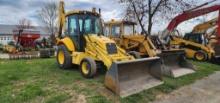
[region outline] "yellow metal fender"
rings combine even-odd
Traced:
[[[70,51],[75,51],[75,47],[73,41],[68,37],[66,37],[62,39],[57,39],[57,44],[60,45],[62,44],[66,46],[66,48]]]
[[[186,56],[188,58],[194,58],[194,56],[196,52],[196,51],[191,49],[185,48]]]

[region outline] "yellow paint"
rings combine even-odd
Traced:
[[[200,61],[204,60],[205,56],[204,58],[204,55],[197,53],[195,56],[196,59]]]
[[[146,36],[139,34],[135,34],[134,29],[132,34],[125,34],[125,26],[130,25],[128,26],[133,26],[133,30],[136,24],[135,22],[127,21],[117,21],[113,20],[105,23],[106,28],[110,29],[109,30],[108,36],[114,40],[117,41],[115,42],[126,50],[129,51],[136,49],[134,50],[139,50],[136,52],[140,52],[140,54],[147,55],[151,57],[153,57],[157,55],[156,50],[156,48],[149,37],[146,37],[146,40],[145,37]],[[113,37],[112,33],[111,32],[113,26],[120,26],[120,36],[118,37]]]
[[[202,50],[208,55],[208,59],[211,59],[213,54],[215,54],[215,50],[214,52],[213,48],[210,47],[202,44],[197,43],[182,39],[182,38],[177,37],[173,37],[173,40],[169,43],[172,45],[191,45],[195,47],[201,48],[201,50]],[[184,48],[186,52],[187,57],[190,58],[194,58],[195,57],[195,53],[198,51],[187,48]]]
[[[64,53],[61,49],[59,52],[58,50],[58,60],[59,64],[62,64],[60,65],[64,64],[65,58]]]
[[[83,62],[82,65],[82,70],[83,74],[87,75],[89,72],[89,67],[88,69],[89,64],[87,62]]]
[[[66,46],[69,52],[70,51],[75,51],[75,47],[72,40],[70,39],[72,38],[66,37],[57,41],[59,46],[60,45],[62,44]]]
[[[193,51],[195,50],[185,48],[186,56],[188,58],[189,58],[193,59],[196,52],[197,51]]]

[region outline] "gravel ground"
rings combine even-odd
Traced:
[[[216,72],[215,74],[210,75],[210,76],[203,79],[197,81],[193,84],[186,86],[183,87],[167,95],[163,95],[158,98],[153,102],[151,103],[220,103],[220,72]]]

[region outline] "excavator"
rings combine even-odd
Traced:
[[[157,57],[159,57],[162,59],[162,63],[163,73],[164,75],[176,78],[184,75],[193,73],[195,72],[194,67],[190,63],[186,61],[185,57],[184,52],[183,50],[161,50],[157,48],[156,48],[154,44],[149,36],[145,36],[144,34],[140,34],[136,33],[135,26],[138,25],[134,22],[123,20],[119,20],[117,21],[113,19],[110,21],[105,23],[105,31],[106,31],[105,35],[106,35],[116,41],[116,42],[119,46],[123,48],[130,54],[137,58]]]
[[[104,83],[106,87],[121,97],[125,97],[159,85],[163,83],[162,79],[161,68],[161,62],[160,58],[156,57],[136,59],[131,55],[127,54],[123,49],[116,45],[114,41],[107,37],[103,36],[103,25],[101,17],[101,9],[98,13],[94,7],[92,11],[80,10],[72,10],[65,13],[64,6],[64,2],[60,0],[59,9],[59,29],[57,35],[57,44],[58,48],[56,57],[58,66],[62,69],[70,68],[74,65],[78,65],[81,73],[83,77],[88,78],[93,78],[97,73],[97,69],[106,69],[106,73]]]
[[[167,28],[164,32],[162,36],[161,37],[167,45],[168,43],[171,47],[173,44],[174,48],[176,44],[177,45],[181,48],[185,49],[186,54],[188,58],[193,58],[200,61],[211,60],[209,59],[215,58],[216,54],[214,54],[218,51],[215,51],[212,47],[207,45],[208,43],[207,38],[200,34],[202,33],[196,33],[198,32],[202,32],[199,30],[201,30],[211,26],[207,25],[200,25],[194,28],[193,33],[190,33],[186,34],[184,38],[181,38],[176,35],[178,35],[175,28],[181,23],[190,19],[217,11],[220,11],[220,5],[215,5],[207,7],[202,7],[209,4],[209,1],[201,6],[199,6],[190,10],[186,11],[179,15],[174,18],[170,23]],[[215,30],[217,30],[216,37],[216,46],[220,44],[219,35],[220,37],[220,30],[219,26],[220,24],[219,22],[217,22],[218,28]],[[215,24],[216,23],[215,20],[212,20],[211,22]],[[220,19],[220,15],[217,19],[217,21],[219,21]]]

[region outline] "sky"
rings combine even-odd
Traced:
[[[40,10],[40,9],[45,2],[50,1],[48,0],[0,0],[0,24],[7,24],[11,25],[18,24],[18,21],[23,18],[26,18],[32,21],[32,24],[36,26],[41,26],[42,24],[39,20],[38,18],[37,11]],[[93,7],[100,8],[102,9],[102,18],[106,21],[108,21],[112,19],[112,18],[117,19],[122,19],[123,17],[124,6],[121,3],[120,5],[117,1],[119,0],[64,0],[65,4],[65,9],[68,10],[74,9],[78,9],[85,10],[83,9],[89,10]],[[184,25],[177,28],[179,28],[186,32],[191,30],[188,28],[192,26],[198,24],[194,21],[190,21],[182,24],[180,25]],[[169,25],[167,24],[162,25],[160,24],[155,24],[154,27],[153,32],[157,32],[160,30],[164,29],[166,26],[163,25]],[[207,19],[207,20],[212,18],[217,13],[213,13],[215,14],[208,15],[204,18]],[[208,0],[200,0],[201,2],[208,1]],[[219,1],[220,3],[220,0],[216,0]],[[60,0],[56,0],[58,1]]]

